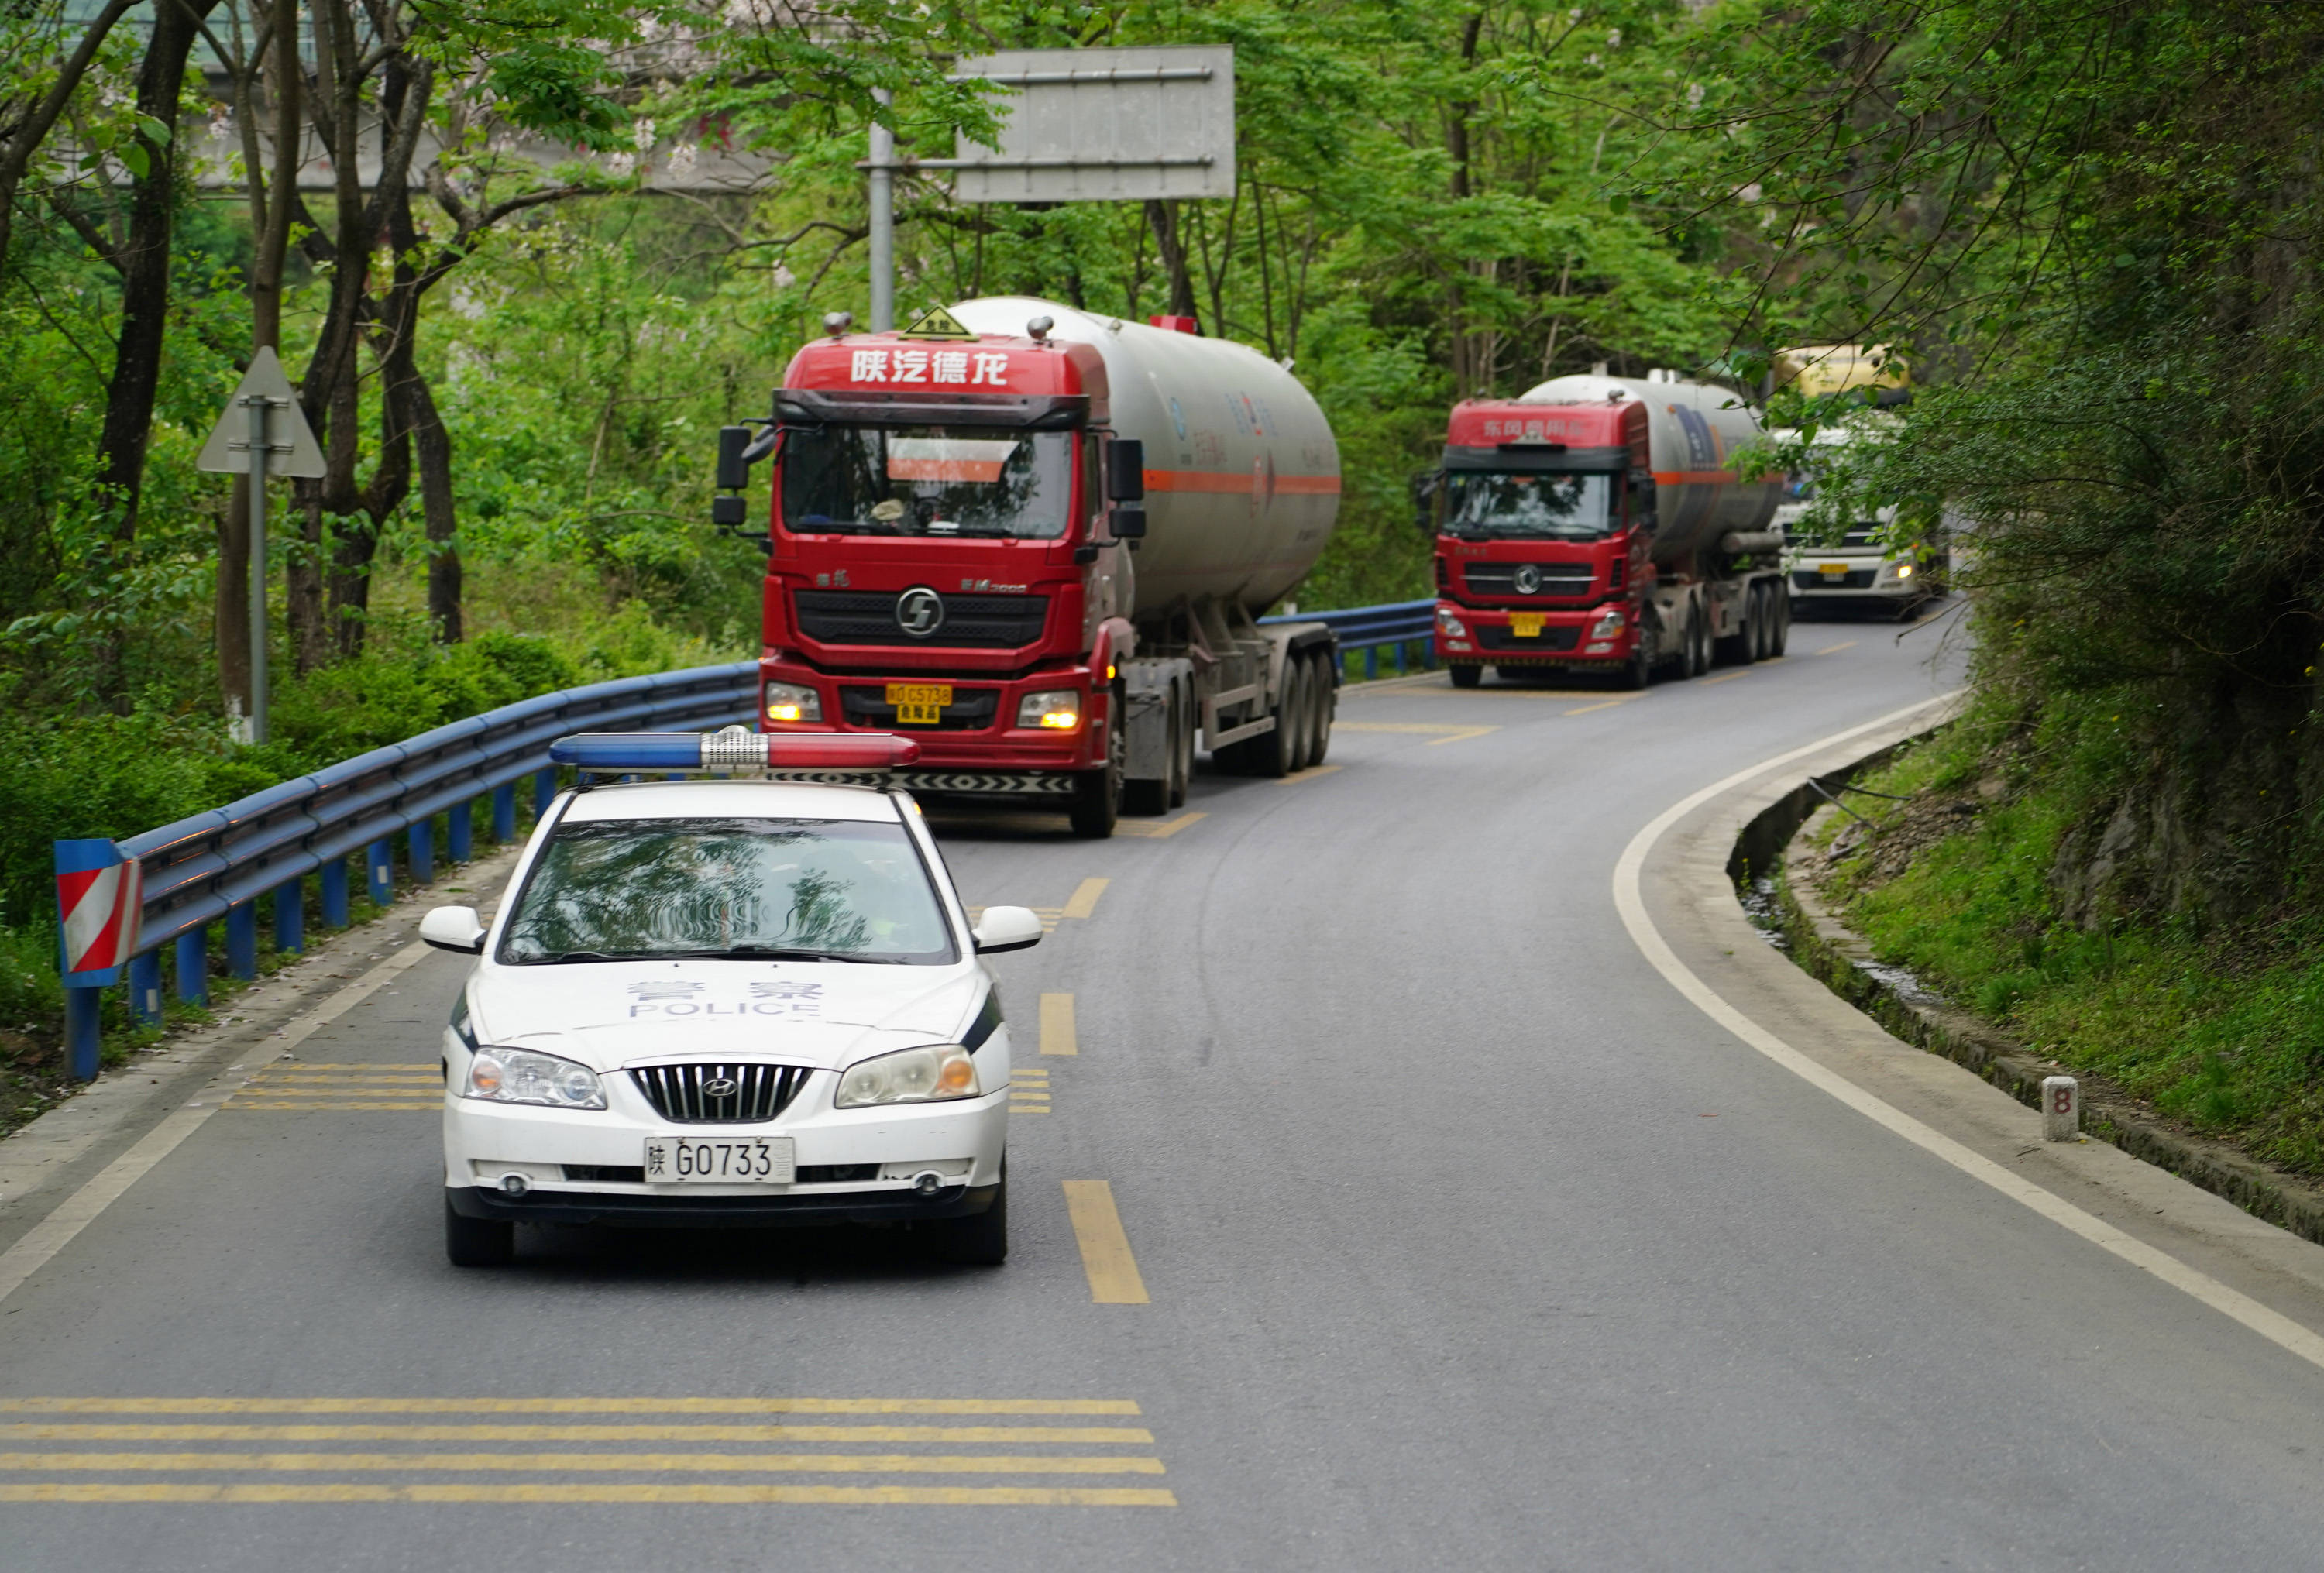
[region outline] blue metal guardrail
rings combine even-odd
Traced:
[[[317,875],[324,921],[343,927],[349,918],[349,859],[362,852],[369,896],[383,906],[393,899],[393,837],[405,835],[410,877],[422,884],[433,878],[435,820],[447,819],[448,856],[456,863],[472,855],[474,803],[489,794],[494,839],[513,838],[517,784],[531,776],[536,811],[553,796],[556,775],[547,753],[552,741],[579,730],[701,730],[755,718],[757,663],[742,662],[609,682],[542,695],[445,726],[116,843],[122,858],[138,864],[142,877],[138,935],[127,969],[132,1012],[148,1024],[161,1018],[163,949],[173,949],[175,992],[184,1001],[207,1003],[209,928],[223,919],[228,970],[246,980],[258,972],[258,900],[272,894],[277,949],[303,947],[304,879]],[[1336,630],[1342,649],[1363,651],[1367,678],[1378,676],[1379,649],[1393,646],[1399,673],[1413,644],[1433,667],[1434,600],[1261,619],[1263,623],[1322,622]],[[99,988],[68,987],[68,1037],[74,1074],[87,1080],[97,1072]]]
[[[435,820],[447,818],[449,857],[458,862],[472,854],[472,805],[489,794],[494,838],[513,838],[517,785],[530,775],[537,810],[553,796],[556,777],[547,751],[554,740],[581,730],[702,730],[755,718],[758,664],[742,662],[612,681],[539,696],[431,731],[119,842],[119,851],[141,868],[140,925],[127,975],[133,1012],[143,1022],[160,1019],[162,949],[174,947],[175,991],[182,1000],[207,1003],[209,925],[223,918],[229,970],[244,979],[257,975],[257,900],[272,892],[277,947],[301,948],[305,878],[318,875],[324,921],[340,926],[349,920],[349,859],[363,853],[369,895],[383,905],[393,898],[393,837],[406,835],[409,874],[421,883],[433,878]],[[68,989],[68,1042],[74,1074],[86,1080],[97,1072],[98,988]]]
[[[1360,650],[1364,658],[1364,674],[1367,679],[1378,677],[1379,648],[1393,647],[1398,674],[1407,670],[1407,646],[1422,644],[1422,661],[1432,668],[1434,663],[1434,628],[1436,603],[1433,598],[1396,603],[1264,618],[1258,621],[1263,625],[1298,622],[1322,622],[1335,630],[1342,651]]]

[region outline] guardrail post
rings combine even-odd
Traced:
[[[66,1036],[70,1074],[78,1081],[93,1081],[98,1073],[101,1042],[101,1006],[104,990],[98,988],[68,986],[65,989]]]
[[[514,785],[510,782],[495,788],[492,795],[492,834],[496,842],[505,844],[514,839],[516,820]]]
[[[375,904],[384,906],[392,904],[394,898],[392,855],[392,842],[383,839],[370,843],[366,851],[369,892],[370,897]]]
[[[536,771],[534,777],[534,810],[537,816],[546,812],[556,794],[557,777],[556,767],[550,766]]]
[[[179,936],[175,946],[174,967],[178,997],[183,1001],[199,1007],[208,1006],[207,970],[208,967],[207,924],[191,930]]]
[[[257,974],[257,930],[255,900],[248,900],[230,906],[226,921],[227,964],[233,975],[244,980],[254,980]]]
[[[278,952],[288,953],[303,952],[303,880],[294,878],[273,891],[273,909],[275,945]]]
[[[447,813],[447,857],[455,865],[471,861],[473,854],[473,835],[472,802],[464,800],[452,807]]]
[[[143,1026],[158,1026],[161,1019],[161,974],[160,951],[155,948],[132,959],[129,966],[128,978],[131,1008],[134,1019]]]
[[[1406,676],[1408,672],[1407,658],[1407,643],[1400,639],[1395,643],[1396,665],[1398,676]]]
[[[1367,681],[1376,680],[1379,676],[1378,646],[1368,646],[1362,651],[1364,676]]]
[[[1422,641],[1423,658],[1425,669],[1434,671],[1437,665],[1437,650],[1435,638],[1432,635]]]
[[[410,867],[415,884],[425,885],[432,882],[434,875],[433,821],[423,819],[410,825],[407,835]]]
[[[342,856],[325,862],[320,870],[320,902],[323,922],[335,929],[347,926],[350,919],[349,882],[346,858]]]

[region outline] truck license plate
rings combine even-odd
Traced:
[[[943,708],[953,702],[954,687],[947,684],[888,684],[885,688],[886,702],[895,709],[897,723],[908,725],[939,725]]]
[[[1517,612],[1511,614],[1511,627],[1514,637],[1529,639],[1540,637],[1545,620],[1545,614]]]
[[[644,1140],[643,1172],[648,1183],[793,1183],[795,1174],[795,1138],[787,1137],[703,1138],[687,1137],[649,1137]]]
[[[1843,562],[1840,563],[1826,562],[1819,565],[1821,575],[1826,578],[1842,578],[1849,572],[1850,565]]]

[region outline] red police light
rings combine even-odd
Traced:
[[[891,769],[917,763],[921,750],[917,740],[886,733],[809,733],[786,732],[765,734],[766,763],[770,768],[801,769]]]

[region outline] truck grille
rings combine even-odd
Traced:
[[[1595,580],[1591,565],[1584,563],[1556,563],[1526,564],[1496,562],[1470,564],[1462,571],[1466,585],[1471,593],[1491,596],[1532,596],[1571,599],[1590,594]],[[1539,575],[1538,587],[1530,591],[1520,590],[1516,583],[1520,569],[1529,568]]]
[[[1049,598],[1037,595],[942,595],[943,621],[932,632],[918,637],[906,633],[896,618],[898,594],[887,593],[799,590],[793,594],[797,624],[803,636],[826,645],[870,645],[991,649],[1018,649],[1038,641],[1047,620]]]
[[[662,1118],[686,1123],[762,1122],[775,1118],[801,1090],[810,1072],[807,1068],[759,1063],[706,1062],[632,1068],[628,1074]],[[707,1089],[721,1082],[733,1088],[715,1094]]]
[[[886,702],[884,685],[844,685],[840,692],[844,721],[849,725],[883,730],[924,731],[928,730],[989,730],[996,718],[999,690],[954,687],[954,702],[943,707],[934,729],[921,723],[899,729],[894,707]]]
[[[1802,590],[1831,589],[1866,589],[1871,587],[1877,575],[1877,568],[1852,569],[1844,575],[1827,576],[1817,571],[1796,571],[1794,576],[1795,586]]]
[[[1572,651],[1578,644],[1581,630],[1577,624],[1557,627],[1545,626],[1536,637],[1518,638],[1510,628],[1480,624],[1474,630],[1478,644],[1487,650],[1548,654]]]

